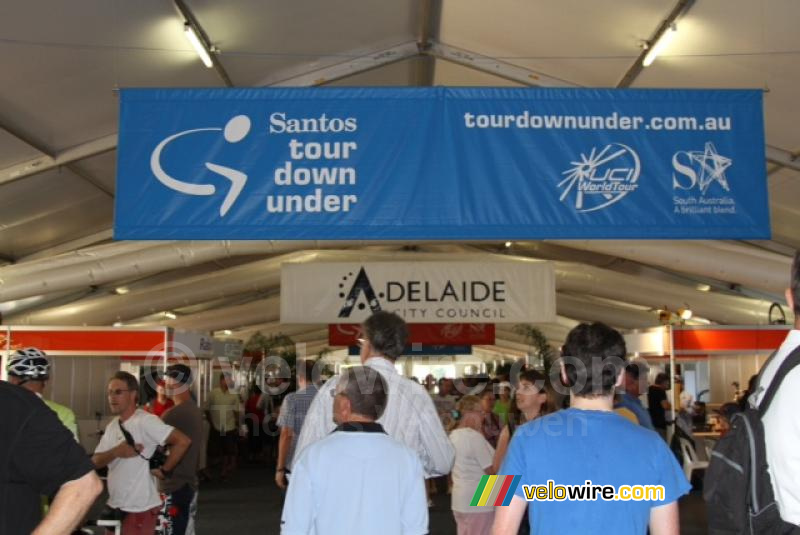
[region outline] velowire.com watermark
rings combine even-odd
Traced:
[[[548,480],[545,485],[522,485],[523,492],[527,501],[659,501],[664,500],[665,492],[663,485],[622,485],[617,488],[612,485],[603,485],[593,484],[590,480],[586,480],[584,484],[578,485],[558,485],[552,480]]]
[[[557,484],[552,480],[547,480],[546,484],[540,485],[521,485],[526,501],[663,501],[665,497],[665,490],[663,485],[622,485],[618,486],[593,484],[591,480],[586,480],[584,484],[578,485],[563,485]],[[521,476],[517,475],[484,475],[479,483],[471,501],[470,506],[508,506],[519,484]]]

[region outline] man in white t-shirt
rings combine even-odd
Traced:
[[[800,365],[788,373],[775,395],[769,408],[763,418],[768,465],[774,492],[781,518],[786,522],[800,527],[800,446],[800,420],[797,416],[797,411],[800,406]],[[794,258],[791,270],[790,286],[785,293],[788,305],[793,309],[795,317],[794,325],[775,355],[770,359],[762,373],[756,391],[750,398],[751,405],[757,408],[780,366],[793,350],[800,346],[800,252]]]
[[[127,372],[117,372],[108,382],[108,396],[111,412],[117,415],[108,425],[91,459],[97,468],[108,467],[108,488],[109,498],[107,504],[110,508],[121,511],[123,518],[122,531],[123,535],[153,534],[161,501],[154,478],[164,479],[170,477],[174,468],[189,448],[191,441],[186,435],[161,421],[158,417],[137,408],[139,384],[135,377]],[[169,454],[161,468],[151,470],[149,460],[159,446],[169,446]]]
[[[339,535],[368,534],[395,535],[423,535],[428,533],[428,515],[422,465],[415,451],[387,435],[381,424],[377,423],[392,394],[380,373],[372,367],[347,368],[340,376],[334,391],[334,420],[337,425],[333,432],[304,449],[294,463],[281,521],[281,535]]]

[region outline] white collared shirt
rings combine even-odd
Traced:
[[[797,366],[786,376],[763,419],[765,435],[767,459],[775,496],[782,520],[800,526],[800,446],[800,418],[796,415],[800,404],[800,366]],[[758,406],[780,365],[791,352],[800,345],[800,330],[795,329],[790,331],[780,348],[764,369],[757,391],[751,398],[751,405]]]
[[[392,362],[382,357],[371,357],[364,364],[378,371],[387,383],[388,395],[387,407],[378,422],[384,427],[388,435],[417,452],[424,469],[426,477],[435,477],[449,473],[453,465],[454,457],[454,450],[446,434],[429,394],[421,385],[398,374]],[[321,439],[330,433],[335,427],[333,419],[333,393],[339,380],[339,375],[328,380],[320,389],[307,413],[296,447],[296,455],[301,453],[308,445]]]

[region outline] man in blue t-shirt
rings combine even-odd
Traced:
[[[599,323],[590,324],[582,323],[571,331],[562,350],[561,377],[570,390],[571,408],[536,419],[518,428],[512,440],[500,473],[506,475],[522,475],[509,507],[497,507],[493,535],[515,534],[527,506],[531,530],[535,534],[587,533],[646,534],[648,527],[653,535],[677,535],[679,531],[678,498],[691,489],[673,454],[656,433],[634,424],[613,412],[614,389],[622,385],[626,352],[624,339],[617,331]],[[654,486],[661,495],[647,495],[651,490],[640,486]],[[638,501],[630,500],[631,495],[642,499]],[[547,487],[534,489],[534,485]]]

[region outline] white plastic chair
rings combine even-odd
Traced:
[[[682,454],[684,470],[687,480],[691,482],[693,471],[700,469],[706,469],[708,466],[708,461],[702,461],[698,460],[694,446],[687,438],[679,438],[679,441]]]
[[[117,520],[97,520],[97,526],[104,527],[108,530],[113,529],[115,535],[121,535],[121,521]]]
[[[122,522],[119,520],[103,519],[91,520],[86,523],[84,527],[77,531],[89,535],[94,535],[97,531],[93,527],[104,528],[102,533],[106,533],[109,531],[113,531],[114,535],[121,535],[121,526]]]

